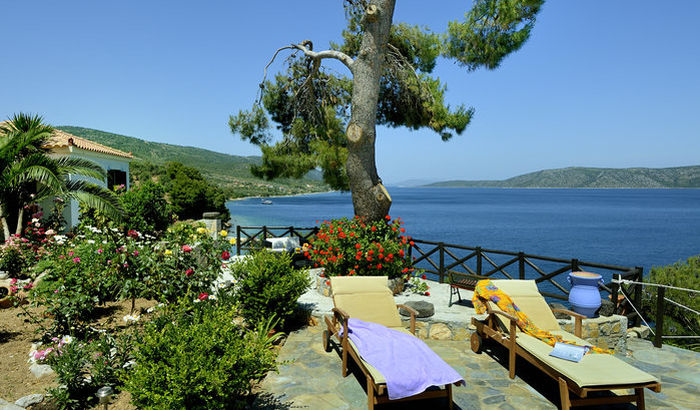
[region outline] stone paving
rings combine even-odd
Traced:
[[[344,379],[341,375],[341,360],[337,350],[327,353],[323,351],[321,340],[322,326],[307,327],[291,333],[281,350],[279,360],[287,363],[281,365],[278,373],[270,373],[261,384],[262,391],[256,403],[256,409],[289,409],[296,408],[319,409],[359,409],[367,407],[367,398],[364,388],[365,380],[357,368]],[[548,409],[557,408],[559,404],[557,384],[523,360],[518,361],[516,379],[509,379],[506,365],[507,355],[505,350],[494,344],[487,345],[486,352],[479,354],[472,353],[468,342],[449,340],[426,340],[427,344],[465,378],[466,386],[454,387],[454,409]],[[662,393],[656,393],[646,390],[646,403],[648,408],[697,409],[700,396],[700,354],[669,346],[657,350],[647,341],[639,339],[629,339],[627,354],[618,357],[660,378],[662,383]],[[404,409],[447,408],[444,400],[422,401],[376,406],[380,409]],[[635,408],[631,404],[605,407],[620,409]]]

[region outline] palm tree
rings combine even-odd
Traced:
[[[42,117],[20,113],[13,116],[11,120],[0,125],[0,217],[5,238],[10,236],[8,217],[16,215],[17,221],[15,234],[21,234],[24,212],[24,206],[52,196],[78,200],[83,206],[94,208],[117,220],[122,218],[123,210],[118,198],[110,191],[84,180],[69,178],[69,175],[94,178],[104,180],[107,174],[98,164],[84,159],[66,157],[52,158],[47,155],[49,150],[43,147],[53,131],[52,127],[44,124]]]

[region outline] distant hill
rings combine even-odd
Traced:
[[[684,167],[664,168],[597,168],[575,167],[545,170],[524,174],[504,180],[469,181],[461,180],[446,181],[423,185],[429,187],[492,187],[515,188],[700,188],[700,166],[688,166]]]
[[[265,181],[254,177],[250,171],[251,164],[261,164],[261,156],[239,156],[220,153],[200,148],[146,141],[141,139],[93,129],[73,126],[57,126],[56,128],[80,137],[133,154],[136,161],[142,161],[155,164],[163,164],[170,161],[176,161],[198,169],[206,179],[230,192],[235,196],[248,195],[278,195],[328,190],[327,186],[321,181],[320,172],[314,170],[305,178],[300,180],[292,179],[282,179],[271,181]]]

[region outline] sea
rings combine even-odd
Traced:
[[[627,267],[642,267],[646,276],[652,267],[672,264],[700,254],[700,189],[540,189],[486,188],[400,188],[388,188],[393,201],[389,216],[402,218],[408,235],[420,239],[474,247],[526,253],[564,259],[576,258],[582,261]],[[227,202],[234,226],[275,226],[313,227],[320,221],[353,216],[351,193],[329,192],[317,194],[270,198],[273,204],[263,205],[259,197]],[[613,273],[603,274],[608,281]]]

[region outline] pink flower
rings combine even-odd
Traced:
[[[194,270],[191,268],[190,268],[186,270],[185,273],[186,276],[189,277],[194,273]]]
[[[186,253],[192,251],[192,250],[191,246],[187,245],[183,245],[181,248],[181,251]]]
[[[200,292],[198,299],[201,301],[207,300],[206,299],[210,296],[206,293],[202,292],[201,294]]]
[[[81,261],[79,257],[75,257],[74,259],[73,257],[73,262],[77,264],[77,263],[81,263],[79,262]]]
[[[126,269],[128,266],[129,266],[127,262],[124,262],[123,265]]]
[[[102,254],[104,252],[103,249],[102,250],[101,248],[97,250],[98,255],[99,254]]]
[[[68,256],[73,256],[74,254],[74,252],[73,251],[69,251]]]
[[[16,278],[12,278],[10,281],[10,282],[11,285],[15,285],[17,283],[17,279]]]
[[[133,256],[138,256],[139,254],[140,253],[136,250],[133,251]]]
[[[23,286],[23,288],[26,290],[28,290],[32,288],[33,287],[33,283],[28,283]]]
[[[59,291],[60,290],[56,289],[54,291],[55,294],[59,293]]]

